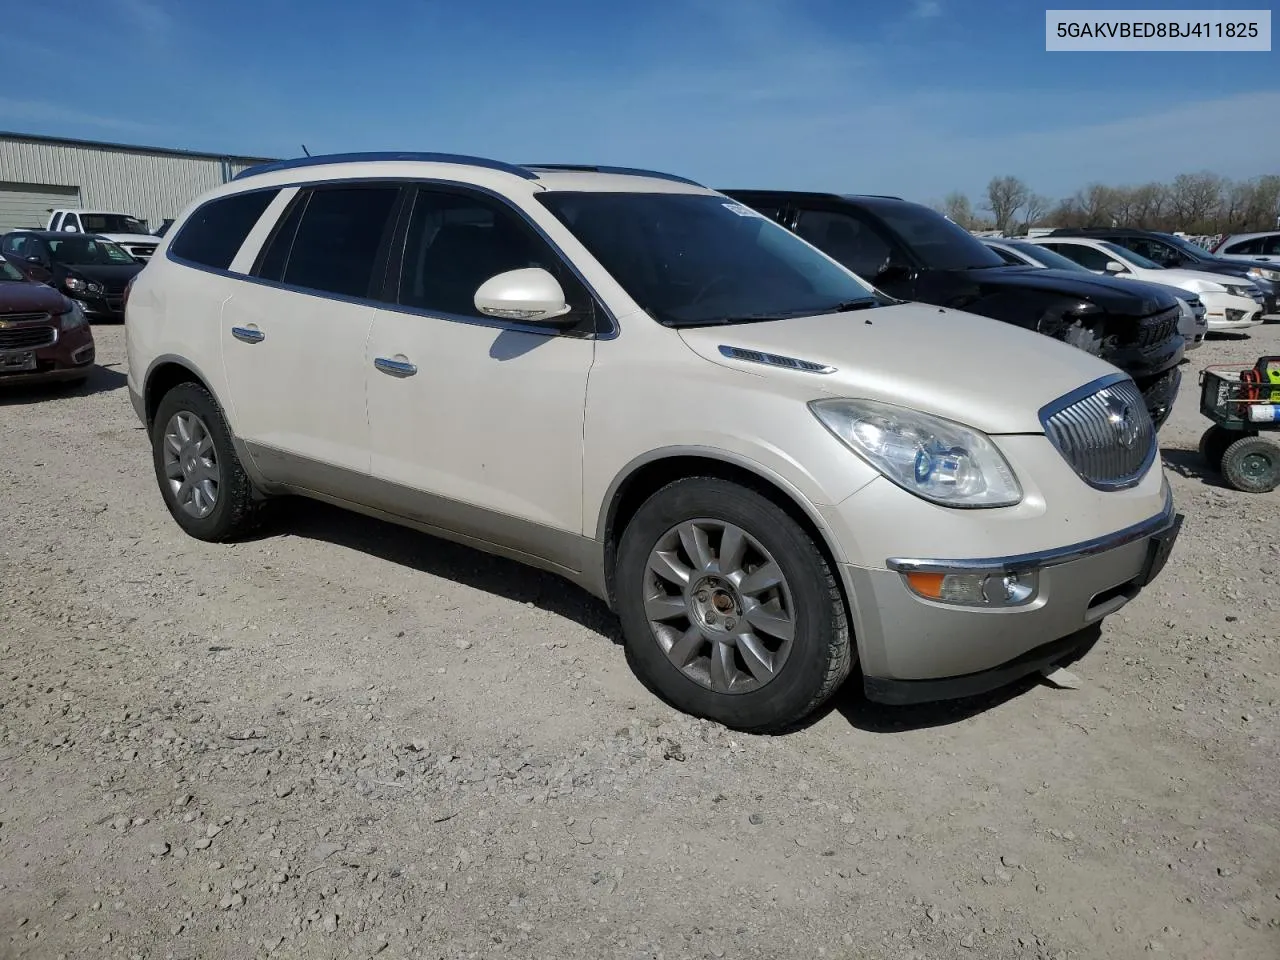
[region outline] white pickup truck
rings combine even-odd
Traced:
[[[52,210],[47,228],[51,231],[74,232],[98,235],[113,241],[138,260],[147,261],[154,252],[160,239],[151,233],[143,221],[131,215],[115,212],[78,209]]]

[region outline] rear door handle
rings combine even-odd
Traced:
[[[261,342],[265,339],[265,334],[255,327],[244,327],[236,326],[231,329],[232,336],[243,342],[253,344]]]
[[[374,359],[374,366],[379,370],[390,375],[401,377],[408,377],[417,373],[417,366],[405,360],[379,357]]]

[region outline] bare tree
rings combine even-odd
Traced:
[[[1270,230],[1280,228],[1280,175],[1265,175],[1252,182],[1252,189],[1247,209],[1243,212],[1240,227],[1241,231]],[[1224,231],[1232,228],[1224,227]]]
[[[1024,204],[1022,210],[1022,233],[1027,233],[1030,227],[1039,225],[1052,206],[1053,201],[1049,197],[1039,194],[1031,193]]]
[[[1171,204],[1182,229],[1196,233],[1209,232],[1215,228],[1222,203],[1222,196],[1225,183],[1222,177],[1208,171],[1194,174],[1181,174],[1176,177],[1170,189]]]
[[[944,199],[941,212],[966,230],[973,229],[976,220],[971,202],[967,195],[957,191],[950,194]]]
[[[1075,199],[1085,226],[1110,227],[1114,225],[1116,194],[1115,188],[1099,183],[1092,183],[1077,194]]]
[[[1015,218],[1018,211],[1027,201],[1030,195],[1030,190],[1021,180],[1013,176],[993,177],[987,187],[987,208],[992,213],[995,223],[995,228],[1003,233],[1007,233]]]
[[[1280,229],[1280,174],[1270,174],[1246,181],[1232,181],[1211,172],[1183,173],[1168,184],[1153,182],[1134,187],[1093,183],[1055,204],[1048,198],[1032,193],[1022,181],[1012,176],[994,177],[987,186],[987,207],[993,215],[994,225],[977,215],[969,198],[958,191],[949,195],[935,207],[969,230],[991,225],[1006,233],[1017,227],[1024,231],[1038,222],[1067,227],[1128,227],[1207,234]]]
[[[1163,218],[1168,197],[1168,189],[1161,183],[1148,183],[1133,190],[1131,194],[1131,222],[1127,225],[1150,229],[1158,229],[1164,226]]]

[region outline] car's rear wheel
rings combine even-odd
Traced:
[[[640,679],[664,699],[685,712],[746,731],[771,732],[794,726],[826,701],[847,677],[851,667],[851,640],[843,598],[830,564],[807,531],[770,500],[740,485],[714,478],[689,478],[672,483],[651,496],[628,523],[619,545],[615,590],[629,660]]]
[[[189,382],[173,387],[159,402],[152,428],[153,458],[157,479],[168,510],[182,529],[197,539],[218,542],[237,538],[255,529],[261,520],[263,502],[254,496],[253,487],[236,454],[224,416],[212,395],[200,384]]]

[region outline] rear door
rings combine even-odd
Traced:
[[[367,475],[369,463],[364,361],[366,344],[385,276],[387,253],[402,191],[400,183],[382,182],[340,182],[298,190],[269,236],[249,273],[254,282],[239,283],[221,311],[224,365],[238,432],[266,479],[328,492],[350,481],[352,475]]]

